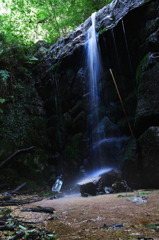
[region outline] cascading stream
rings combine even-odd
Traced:
[[[87,46],[87,64],[88,68],[89,84],[90,98],[90,102],[91,130],[91,136],[92,148],[101,138],[100,134],[98,133],[99,117],[99,99],[98,84],[100,80],[102,73],[102,65],[98,43],[96,35],[95,25],[95,21],[96,13],[93,13],[91,17],[92,22],[92,26],[88,29],[87,38],[88,39]],[[101,164],[101,156],[100,149],[97,150],[99,151],[92,151],[92,157],[91,155],[92,160],[92,164],[99,167]]]
[[[126,33],[123,18],[121,22],[122,22],[122,27],[124,35],[124,36],[126,47],[128,58],[130,69],[131,74],[133,74],[133,69],[131,60],[130,55],[128,44]]]
[[[91,147],[91,158],[90,165],[92,166],[93,170],[98,169],[109,166],[119,166],[119,160],[121,157],[121,148],[122,144],[125,140],[125,138],[121,138],[119,133],[118,127],[109,120],[109,118],[100,114],[100,106],[102,106],[100,89],[102,76],[102,63],[96,30],[95,27],[95,23],[96,13],[93,13],[91,17],[92,24],[88,30],[87,35],[87,43],[86,47],[87,53],[87,65],[89,82],[90,104],[90,125]],[[113,30],[112,31],[112,36],[114,43],[115,47],[115,51],[119,67],[120,69],[120,64],[117,46]],[[105,129],[106,125],[111,127],[112,134],[106,138],[105,133]],[[110,131],[108,128],[108,132]]]

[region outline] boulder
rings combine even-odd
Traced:
[[[79,188],[80,186],[80,191],[81,195],[86,197],[90,195],[95,196],[100,194],[117,192],[126,191],[127,191],[127,185],[125,181],[121,181],[121,175],[113,169],[109,171],[104,173],[99,176],[90,178],[87,178],[82,181],[78,183]]]

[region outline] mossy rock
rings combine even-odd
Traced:
[[[145,188],[159,188],[158,175],[159,177],[159,160],[158,162],[159,154],[159,127],[155,127],[154,126],[150,127],[142,134],[138,140],[139,150],[139,157],[141,164],[142,174],[141,172],[142,178],[142,183]]]

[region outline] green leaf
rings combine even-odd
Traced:
[[[7,85],[7,80],[10,76],[10,73],[8,71],[4,70],[0,70],[0,78],[3,82],[5,85],[6,87]]]
[[[117,198],[124,197],[131,197],[135,195],[118,195]]]
[[[1,98],[0,99],[0,103],[2,104],[6,102],[6,100]]]
[[[144,192],[140,192],[137,194],[141,195],[148,194],[152,193],[152,191],[142,191]]]
[[[128,236],[125,238],[130,239],[139,239],[137,237],[133,236]]]
[[[56,239],[56,238],[55,234],[48,234],[47,237],[48,235],[49,239]]]
[[[20,228],[23,230],[27,230],[27,228],[21,225],[19,225],[19,229]]]
[[[153,229],[157,229],[157,226],[154,224],[148,223],[150,224],[146,224],[146,228]]]
[[[38,61],[38,58],[37,58],[33,56],[28,59],[30,61]]]

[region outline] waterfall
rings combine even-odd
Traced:
[[[117,125],[110,121],[110,120],[107,116],[103,116],[100,113],[100,106],[102,106],[101,98],[101,92],[100,87],[102,84],[102,64],[99,44],[95,27],[95,21],[96,13],[93,13],[91,17],[92,24],[87,32],[87,42],[86,46],[87,56],[87,66],[89,83],[90,107],[90,127],[91,149],[91,159],[90,164],[93,170],[98,169],[105,167],[118,167],[122,154],[122,147],[128,139],[124,137],[120,137],[120,131]],[[120,69],[120,62],[115,38],[113,30],[111,30],[112,36],[115,47],[115,51],[118,64]],[[105,129],[106,131],[107,138],[105,135]]]
[[[97,129],[99,124],[99,91],[98,86],[101,78],[102,72],[102,65],[100,53],[100,49],[98,44],[98,40],[96,36],[95,21],[96,13],[93,13],[91,17],[92,24],[90,28],[88,29],[87,36],[88,41],[87,42],[87,60],[88,74],[89,82],[90,102],[90,113],[91,137],[91,141],[92,149],[94,148],[93,147],[97,142],[101,140],[101,137]],[[94,167],[100,167],[101,163],[101,156],[100,149],[97,150],[99,151],[92,150],[92,155],[91,157],[92,161],[92,165],[94,165]]]
[[[115,50],[115,53],[116,57],[119,70],[119,73],[121,73],[121,69],[120,62],[119,54],[118,50],[115,36],[113,27],[111,30],[111,33],[112,37]]]
[[[127,54],[128,56],[129,65],[131,74],[133,74],[133,69],[130,55],[128,44],[126,33],[123,18],[121,22],[122,22],[122,27],[125,41]]]

